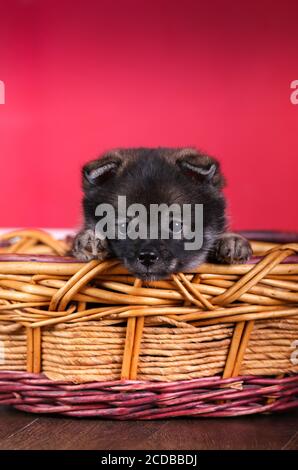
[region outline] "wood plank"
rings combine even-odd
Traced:
[[[24,428],[29,426],[39,418],[35,415],[22,413],[21,414],[9,407],[4,406],[0,406],[0,444],[4,440],[10,436],[15,434],[20,431]]]
[[[191,419],[148,421],[126,421],[121,422],[105,420],[91,419],[81,420],[52,416],[47,417],[43,416],[39,417],[3,407],[0,411],[0,449],[87,449],[117,449],[124,450],[143,449],[147,450],[154,449],[160,450],[169,449],[189,449],[193,450],[206,449],[298,449],[298,411],[277,415],[254,416],[228,419]]]

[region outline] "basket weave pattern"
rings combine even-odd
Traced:
[[[69,247],[67,241],[58,241],[42,231],[25,230],[3,235],[0,250],[0,341],[3,346],[3,361],[0,354],[0,404],[12,404],[26,411],[66,413],[75,416],[104,416],[127,419],[188,415],[229,416],[292,408],[298,405],[298,363],[293,359],[298,337],[298,282],[297,243],[281,244],[253,242],[255,258],[249,264],[228,266],[207,264],[199,266],[193,273],[178,273],[167,280],[146,282],[133,278],[116,260],[81,262],[64,256]]]

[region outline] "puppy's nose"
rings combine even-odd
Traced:
[[[137,259],[144,265],[148,267],[155,263],[158,259],[158,255],[153,251],[141,251]]]

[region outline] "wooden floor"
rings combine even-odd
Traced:
[[[298,410],[287,414],[255,416],[227,419],[182,419],[178,420],[119,422],[104,420],[88,419],[80,420],[58,417],[47,417],[27,414],[5,407],[0,407],[0,449],[93,449],[97,450],[110,449],[128,450],[143,449],[168,450],[238,449],[298,449]]]

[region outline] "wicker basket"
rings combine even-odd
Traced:
[[[21,410],[39,413],[59,413],[72,416],[97,416],[118,419],[151,419],[179,416],[231,416],[289,409],[298,406],[298,280],[297,236],[292,234],[291,243],[281,244],[282,236],[275,234],[275,242],[253,241],[254,258],[248,264],[231,266],[207,264],[199,266],[193,273],[179,273],[164,281],[144,282],[134,278],[115,260],[81,263],[65,255],[69,247],[68,240],[58,241],[45,232],[34,230],[24,230],[1,235],[0,258],[0,404],[10,404]],[[255,241],[259,234],[253,233],[252,237]]]

